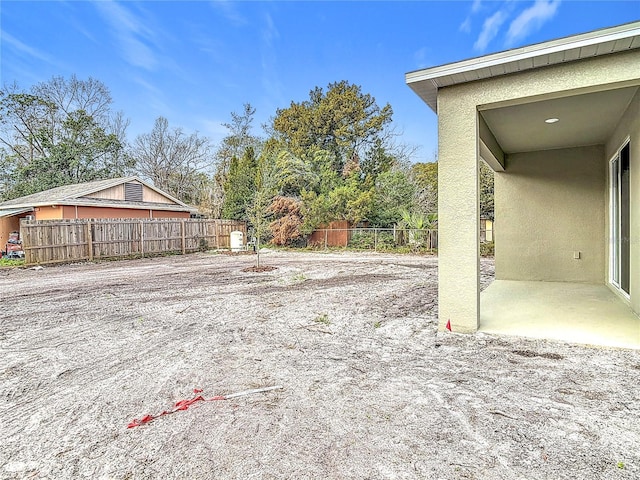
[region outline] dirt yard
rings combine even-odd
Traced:
[[[265,264],[279,268],[265,273],[243,272],[256,258],[208,253],[160,258],[27,269],[0,269],[0,288],[3,294],[0,321],[0,439],[0,478],[101,479],[588,479],[640,479],[640,352],[482,335],[436,334],[437,296],[437,258],[361,253],[270,253],[261,256]],[[126,426],[134,419],[172,409],[176,402],[202,395],[206,398],[267,386],[283,386],[278,390],[197,404],[131,429]],[[492,262],[482,262],[484,283],[492,281]]]

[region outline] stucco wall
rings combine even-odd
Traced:
[[[153,218],[190,218],[190,213],[186,212],[165,211],[161,210],[154,210],[153,213]]]
[[[19,222],[19,217],[15,216],[10,216],[8,217],[0,217],[0,250],[4,250],[7,242],[9,238],[9,234],[14,231],[19,231],[20,227]]]
[[[449,319],[455,332],[475,331],[479,322],[479,253],[478,174],[478,110],[493,108],[592,92],[606,89],[637,85],[640,65],[640,50],[601,56],[489,79],[443,88],[438,91],[439,169],[439,328],[443,329]],[[570,248],[571,255],[565,263],[565,256],[559,267],[565,280],[602,282],[604,271],[604,253],[599,259],[587,257],[594,243],[585,246],[553,243],[553,247]],[[598,196],[600,218],[595,221],[590,217],[587,224],[595,227],[590,234],[603,239],[604,219],[605,157],[601,149],[601,178]],[[585,248],[585,258],[573,264],[572,254],[575,247]],[[496,242],[506,221],[497,216]],[[581,195],[587,189],[597,193],[597,188],[584,186],[578,191]],[[564,178],[571,178],[570,172],[563,172]],[[496,244],[496,258],[502,254]],[[548,212],[535,223],[549,217]],[[561,186],[556,182],[555,190],[560,190]],[[590,229],[581,225],[581,232]],[[638,180],[635,176],[632,184],[637,185]],[[586,207],[580,217],[585,219]]]
[[[626,138],[630,136],[630,180],[631,206],[630,273],[630,292],[632,309],[640,315],[640,90],[634,97],[628,108],[605,147],[605,157],[608,162],[622,145]],[[608,228],[605,232],[607,240],[607,259],[609,254],[608,246],[610,245]],[[606,194],[606,207],[605,211],[608,219],[609,207],[609,198]],[[608,282],[608,271],[606,271],[604,280]]]
[[[575,148],[515,154],[507,156],[505,172],[495,173],[496,255],[496,279],[511,280],[556,281],[602,283],[605,270],[605,213],[606,165],[603,146]],[[580,252],[580,259],[574,259],[574,252]]]
[[[151,211],[147,209],[134,209],[120,208],[98,207],[77,206],[77,217],[76,215],[76,206],[64,206],[64,218],[74,219],[75,218],[83,219],[90,218],[190,218],[189,212],[183,212],[156,210]]]
[[[54,206],[44,206],[40,207],[36,207],[34,210],[35,220],[45,220],[60,219],[64,218],[64,208],[61,206],[52,207]]]

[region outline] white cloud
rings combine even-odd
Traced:
[[[2,40],[8,45],[12,47],[20,53],[27,55],[36,59],[44,61],[49,63],[53,63],[51,57],[47,55],[39,50],[28,45],[22,42],[8,33],[4,30],[2,30],[1,33]]]
[[[470,33],[471,31],[471,18],[469,15],[459,27],[459,30],[465,33]]]
[[[501,26],[508,19],[508,14],[506,10],[499,10],[484,21],[481,33],[474,44],[474,49],[480,51],[484,51],[488,45],[497,35]]]
[[[279,78],[279,72],[277,66],[277,50],[274,44],[277,39],[280,35],[271,15],[267,13],[265,16],[265,25],[261,30],[261,35],[262,39],[261,50],[262,84],[265,90],[271,98],[281,99],[282,94],[282,84]]]
[[[121,48],[121,53],[124,59],[133,66],[141,67],[148,70],[154,70],[158,64],[155,54],[147,44],[154,36],[153,31],[147,26],[147,22],[137,18],[131,11],[114,2],[96,2],[95,4],[105,19],[111,26],[115,37]]]
[[[210,4],[222,13],[227,20],[234,26],[243,26],[248,23],[245,17],[242,16],[238,11],[235,3],[228,0],[215,0]]]
[[[166,117],[170,116],[172,109],[166,101],[166,97],[163,91],[158,87],[148,82],[140,77],[134,77],[132,80],[143,88],[139,91],[144,97],[144,102],[148,109],[148,111],[155,112],[156,116],[161,115]]]
[[[467,16],[463,22],[459,27],[459,30],[465,33],[471,33],[471,22],[472,16],[480,11],[482,7],[482,0],[474,0],[470,12]]]
[[[562,0],[536,0],[533,5],[522,12],[513,21],[510,25],[505,43],[508,45],[512,45],[528,36],[532,32],[541,28],[543,24],[555,16],[555,15]]]

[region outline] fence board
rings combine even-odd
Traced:
[[[184,253],[213,248],[230,248],[230,231],[238,230],[243,232],[246,238],[246,223],[234,220],[204,219],[80,219],[76,220],[23,220],[20,226],[26,265],[56,263],[128,256],[156,255],[169,252]]]

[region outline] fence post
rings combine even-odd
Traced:
[[[325,251],[327,248],[328,232],[326,228],[324,231],[325,235],[324,241],[324,245]]]
[[[143,221],[140,221],[140,247],[141,257],[144,258],[144,225]]]
[[[87,239],[88,255],[88,259],[89,261],[93,261],[93,252],[92,231],[92,224],[91,220],[88,220],[86,226],[87,231],[86,232]]]
[[[374,228],[374,251],[377,251],[377,228]]]
[[[185,229],[185,221],[183,218],[181,221],[181,248],[183,256],[186,252],[186,239],[185,234],[186,236]]]
[[[26,220],[20,218],[19,223],[19,237],[22,242],[22,246],[24,254],[25,261],[25,265],[30,265],[30,256],[31,252],[24,240],[25,240],[26,225],[25,224]],[[24,229],[22,228],[24,224]]]

